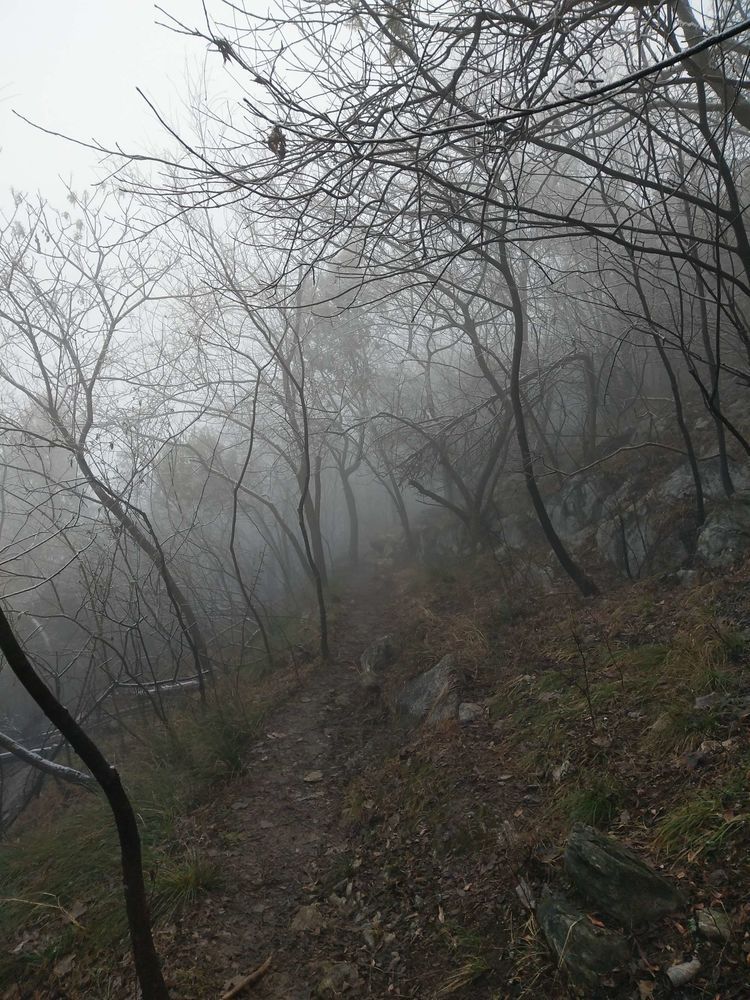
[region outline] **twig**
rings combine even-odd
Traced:
[[[271,953],[262,964],[227,992],[222,995],[220,1000],[231,1000],[238,995],[248,987],[254,985],[261,980],[270,968],[273,956]]]

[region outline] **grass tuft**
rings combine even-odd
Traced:
[[[557,808],[570,823],[579,822],[602,829],[608,827],[622,809],[624,796],[622,786],[612,777],[607,775],[591,779],[588,783],[564,793],[558,803]]]
[[[701,792],[675,808],[662,818],[658,825],[655,840],[656,848],[669,857],[675,858],[685,856],[692,860],[704,854],[710,854],[727,847],[729,841],[737,834],[750,828],[750,815],[746,813],[734,813],[724,809],[720,798],[708,792]]]
[[[66,802],[55,802],[51,789],[49,813],[26,823],[22,817],[0,849],[0,935],[9,941],[21,932],[27,941],[17,954],[6,952],[0,959],[0,989],[33,974],[47,974],[51,963],[74,947],[77,953],[92,953],[121,945],[127,937],[117,839],[105,799],[76,790]],[[245,690],[241,678],[219,692],[207,708],[192,702],[173,714],[169,728],[147,728],[120,768],[140,822],[146,876],[150,878],[151,906],[156,919],[169,919],[203,893],[214,890],[220,883],[218,867],[203,855],[199,844],[185,837],[183,818],[223,782],[244,771],[248,747],[257,734],[269,704],[259,699],[257,680]]]

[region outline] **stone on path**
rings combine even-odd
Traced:
[[[392,635],[386,635],[376,639],[365,651],[359,660],[363,671],[368,671],[376,674],[395,661],[396,655],[396,644]]]
[[[360,680],[366,690],[378,692],[380,685],[380,678],[385,668],[395,661],[397,652],[395,640],[392,635],[385,635],[374,641],[360,657]]]
[[[723,910],[715,908],[707,908],[697,911],[695,916],[697,933],[706,939],[720,941],[729,941],[732,935],[729,917]]]
[[[690,961],[672,966],[666,970],[666,974],[673,988],[676,989],[690,982],[701,971],[701,962],[696,956]]]
[[[350,991],[360,985],[360,978],[356,967],[350,963],[346,962],[331,963],[326,961],[323,966],[323,975],[316,988],[315,995],[321,997],[339,996],[345,991]]]
[[[318,770],[312,770],[304,775],[303,780],[306,783],[311,784],[319,782],[323,780],[323,775],[322,771]]]
[[[325,922],[316,903],[300,907],[291,922],[291,930],[295,932],[310,932],[317,933],[325,926]]]
[[[453,654],[448,654],[433,667],[407,682],[403,687],[397,699],[397,709],[399,714],[415,721],[431,724],[456,718],[459,704],[459,681],[456,660]]]

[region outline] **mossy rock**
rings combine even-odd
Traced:
[[[616,982],[627,973],[630,962],[630,947],[623,935],[594,925],[587,916],[562,895],[547,894],[543,897],[537,908],[537,920],[548,944],[558,959],[560,965],[564,967],[574,988],[588,997],[599,995],[593,992],[600,986],[603,977]]]
[[[565,868],[577,890],[600,911],[629,927],[654,923],[662,917],[685,907],[686,899],[680,891],[619,843],[588,826],[577,824],[570,833],[564,856]]]

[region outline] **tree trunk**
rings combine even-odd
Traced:
[[[560,564],[584,596],[593,596],[600,593],[596,585],[573,559],[555,530],[550,519],[536,481],[526,427],[520,388],[520,373],[525,341],[525,313],[517,284],[507,259],[507,254],[504,244],[500,243],[499,252],[501,272],[507,283],[511,299],[514,322],[514,338],[511,368],[510,393],[519,447],[521,453],[525,483],[542,530]]]
[[[153,940],[142,865],[141,842],[135,814],[115,767],[110,765],[97,746],[40,678],[20,645],[4,612],[0,608],[0,647],[13,673],[45,715],[66,739],[90,771],[106,796],[115,821],[120,845],[122,875],[127,917],[136,972],[144,1000],[170,1000]]]
[[[351,487],[349,476],[344,469],[340,467],[340,473],[343,491],[348,512],[350,533],[349,534],[349,563],[355,569],[359,564],[359,520],[355,494]]]
[[[156,541],[150,538],[127,511],[118,497],[114,494],[97,478],[80,449],[75,448],[74,452],[78,465],[92,490],[102,504],[122,526],[129,537],[149,558],[161,577],[193,656],[199,681],[201,697],[205,697],[204,674],[211,674],[211,664],[203,634],[192,606],[170,571],[163,551]]]
[[[698,301],[700,310],[702,338],[711,377],[711,398],[716,409],[721,410],[721,401],[719,385],[720,373],[712,345],[708,322],[708,315],[705,297],[705,284],[699,270],[695,270],[699,289]],[[716,415],[712,414],[716,432],[719,455],[720,474],[725,495],[729,497],[733,495],[735,488],[731,476],[726,445],[726,437],[723,423]]]

